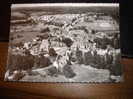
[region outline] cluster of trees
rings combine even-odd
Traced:
[[[28,50],[26,52],[25,50],[25,55],[16,54],[18,55],[12,54],[10,53],[8,57],[8,64],[7,69],[11,70],[9,71],[20,70],[30,70],[34,67],[35,68],[39,68],[46,67],[52,64],[49,58],[44,56],[44,54],[43,53],[39,55],[35,56],[31,55]],[[51,48],[50,53],[50,57],[51,55],[54,56],[55,54]]]
[[[95,68],[102,69],[108,69],[111,73],[112,74],[116,75],[120,75],[122,71],[121,72],[122,68],[121,70],[122,67],[120,63],[120,53],[115,55],[114,57],[112,54],[105,53],[107,54],[103,55],[105,56],[97,54],[97,52],[95,51],[93,52],[94,54],[91,53],[91,51],[85,52],[83,56],[83,52],[82,51],[78,49],[76,52],[76,55],[77,59],[76,59],[78,63],[78,64],[82,64],[89,65]]]
[[[19,55],[14,55],[10,53],[8,57],[8,64],[7,68],[11,71],[18,70],[27,70],[31,69],[34,65],[34,57],[32,55],[28,56],[27,54],[27,56],[23,56],[18,54]]]
[[[10,42],[10,46],[11,48],[15,47],[19,47],[19,48],[23,46],[24,46],[23,42],[16,43]]]
[[[95,44],[96,42],[96,47],[99,48],[103,49],[107,49],[107,45],[109,45],[113,48],[118,49],[120,48],[120,41],[119,37],[113,37],[112,39],[106,38],[108,37],[104,37],[102,38],[98,38],[94,39]]]
[[[70,28],[70,30],[83,30],[85,33],[89,33],[88,28],[87,30],[85,26],[77,26],[73,28]]]
[[[61,27],[65,24],[58,22],[51,21],[53,22],[49,21],[51,22],[47,22],[44,24],[52,25],[56,26]]]

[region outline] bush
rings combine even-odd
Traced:
[[[71,65],[65,65],[63,68],[63,74],[64,74],[66,78],[72,78],[76,76],[76,75],[70,66]]]
[[[58,75],[58,71],[56,67],[52,67],[48,69],[48,75],[53,76],[57,76]]]

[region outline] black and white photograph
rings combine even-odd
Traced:
[[[72,82],[83,83],[81,82],[90,83],[117,83],[123,81],[123,67],[121,64],[120,35],[120,31],[119,27],[120,23],[119,8],[119,3],[57,3],[39,3],[37,4],[12,4],[11,8],[10,29],[10,38],[8,52],[8,57],[5,75],[5,81],[33,82]]]

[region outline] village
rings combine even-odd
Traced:
[[[11,73],[7,72],[7,79],[10,80],[28,81],[30,78],[32,82],[36,78],[41,82],[43,81],[50,82],[54,81],[59,82],[66,82],[64,81],[73,82],[78,82],[82,79],[83,82],[91,82],[96,81],[101,82],[106,82],[115,81],[119,83],[121,72],[113,69],[116,68],[116,63],[120,69],[118,58],[120,58],[119,29],[119,24],[109,15],[103,13],[99,13],[87,12],[89,13],[77,14],[61,14],[51,15],[31,16],[26,19],[16,20],[11,21],[12,26],[11,31],[12,33],[17,32],[20,36],[23,32],[27,32],[28,37],[20,37],[20,39],[14,37],[16,34],[12,36],[12,42],[18,42],[16,44],[11,42],[11,46],[9,48],[10,57],[9,58],[9,64],[16,66],[12,66]],[[30,67],[29,64],[20,66],[17,67],[17,63],[12,63],[11,57],[19,56],[18,55],[23,57],[22,59],[23,61],[26,57],[31,58],[30,63]],[[91,79],[93,75],[99,75],[95,78]],[[30,37],[30,35],[34,35],[34,37]],[[28,32],[32,32],[29,35]],[[87,76],[88,78],[83,79]],[[84,73],[89,73],[88,75]],[[28,40],[24,39],[28,38]],[[98,79],[102,79],[101,81]]]

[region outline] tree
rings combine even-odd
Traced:
[[[45,55],[39,55],[41,56],[36,56],[34,62],[35,60],[35,65],[33,65],[37,68],[43,68],[48,66],[52,64],[49,58],[44,56]]]
[[[81,52],[77,46],[76,53],[77,60],[79,64],[83,64],[83,63],[82,50]]]
[[[112,63],[109,69],[111,73],[111,75],[113,75],[118,76],[122,74],[123,68],[122,70],[123,66],[121,65],[120,58],[121,57],[120,53],[115,56],[115,61],[114,59],[113,65]]]
[[[57,56],[57,54],[55,50],[53,49],[55,48],[50,48],[49,51],[49,55],[52,56]]]
[[[42,33],[46,33],[50,32],[50,31],[49,27],[47,27],[43,29],[39,32]]]
[[[66,44],[67,47],[72,47],[70,46],[74,43],[73,42],[70,38],[64,38],[66,37],[62,38],[62,42]]]

